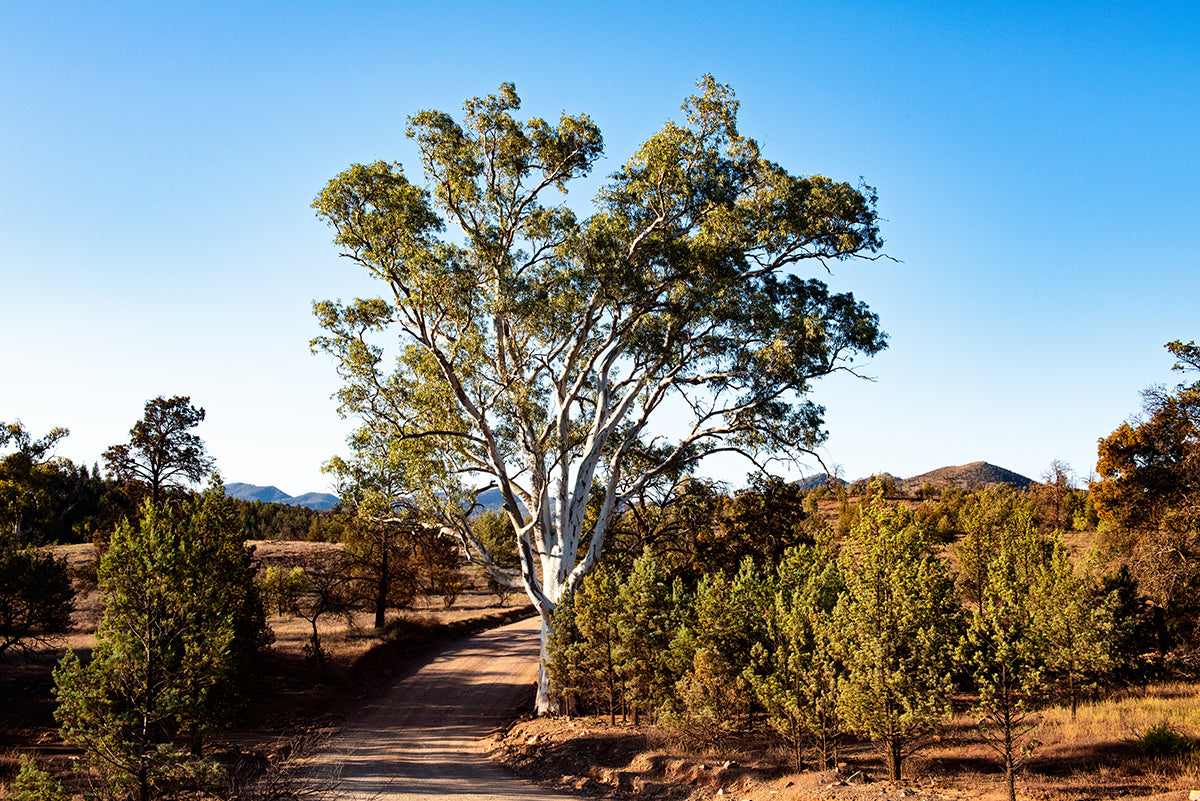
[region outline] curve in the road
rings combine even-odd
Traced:
[[[419,798],[464,801],[540,799],[562,801],[575,798],[541,788],[510,775],[488,761],[481,750],[482,740],[498,725],[504,722],[532,691],[537,677],[540,621],[537,617],[452,643],[433,654],[417,670],[400,680],[384,697],[372,704],[358,722],[349,724],[314,761],[308,773],[317,783],[335,787],[337,798],[358,801],[414,801]]]

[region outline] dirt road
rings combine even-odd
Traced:
[[[481,739],[507,718],[532,692],[537,673],[539,619],[534,618],[453,643],[434,653],[341,732],[324,752],[316,756],[308,774],[321,784],[336,784],[338,797],[350,801],[414,801],[419,798],[461,801],[540,799],[566,801],[573,798],[526,783],[490,764],[480,749]]]

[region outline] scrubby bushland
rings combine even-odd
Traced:
[[[852,734],[878,742],[890,774],[899,777],[904,758],[937,731],[947,716],[951,689],[968,695],[1010,772],[1019,765],[1020,738],[1031,713],[1058,697],[1068,705],[1130,675],[1130,633],[1143,612],[1128,581],[1101,571],[1097,559],[1075,564],[1057,536],[1042,531],[1038,508],[1023,491],[1000,488],[979,493],[942,493],[967,533],[955,551],[925,525],[931,518],[876,495],[848,505],[845,537],[808,523],[779,560],[760,564],[747,557],[735,572],[712,570],[690,584],[692,564],[667,549],[661,557],[649,548],[622,571],[610,565],[589,576],[555,614],[549,664],[551,677],[569,698],[574,711],[654,717],[704,746],[767,726],[781,738],[796,763],[835,764],[839,741]],[[949,568],[954,556],[963,567],[956,583]]]

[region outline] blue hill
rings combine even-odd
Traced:
[[[340,500],[337,496],[327,493],[308,493],[298,496],[291,496],[274,486],[262,486],[234,482],[226,485],[226,495],[240,500],[257,501],[268,503],[280,503],[295,506],[301,506],[321,510],[333,508]]]

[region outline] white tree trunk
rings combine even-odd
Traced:
[[[551,687],[550,677],[547,669],[548,641],[552,631],[549,621],[543,614],[540,635],[539,665],[538,684],[536,698],[536,712],[537,716],[558,715],[561,711],[561,695]]]

